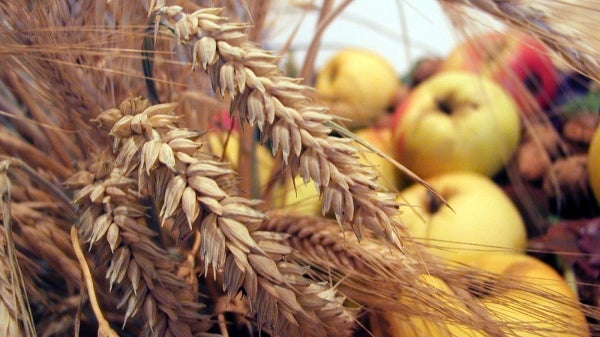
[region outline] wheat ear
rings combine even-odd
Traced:
[[[183,13],[181,6],[158,7],[156,14],[157,25],[165,26],[172,30],[178,41],[192,47],[193,68],[200,66],[209,75],[214,91],[221,96],[228,94],[232,97],[230,113],[258,127],[261,132],[263,141],[271,140],[273,153],[281,151],[283,159],[294,175],[299,174],[306,183],[313,181],[324,201],[322,207],[323,214],[332,211],[339,223],[352,223],[356,235],[361,238],[364,226],[399,246],[398,229],[404,228],[393,215],[399,212],[399,205],[391,193],[383,192],[377,184],[375,172],[359,163],[356,148],[351,144],[352,140],[330,136],[332,129],[329,124],[335,118],[327,113],[327,109],[311,100],[311,89],[298,80],[284,76],[276,64],[277,56],[265,51],[249,41],[245,32],[248,25],[229,22],[227,18],[220,16],[220,10],[212,8],[202,9],[190,14]]]
[[[83,242],[88,244],[98,257],[109,256],[106,262],[110,263],[105,273],[111,290],[116,283],[120,286],[122,297],[119,306],[125,308],[125,321],[143,312],[145,319],[142,336],[190,336],[202,331],[201,325],[203,318],[198,312],[197,295],[185,282],[176,275],[179,260],[154,243],[153,238],[156,234],[147,224],[146,206],[137,191],[136,181],[128,178],[122,168],[111,164],[107,160],[112,157],[103,158],[99,157],[85,170],[74,174],[67,184],[72,188],[83,187],[78,190],[74,200],[81,208],[81,216],[79,222],[79,234]]]
[[[326,336],[335,329],[336,333],[348,335],[354,318],[341,306],[341,301],[327,285],[311,282],[303,277],[304,268],[285,262],[282,257],[289,253],[289,249],[277,242],[277,235],[258,232],[260,225],[266,218],[264,214],[254,209],[258,201],[236,196],[235,173],[226,163],[216,161],[212,154],[200,150],[202,143],[196,140],[201,133],[178,127],[173,104],[161,104],[140,109],[140,100],[133,99],[123,102],[120,109],[109,110],[99,115],[97,119],[102,127],[109,128],[120,146],[115,165],[123,167],[128,176],[137,178],[138,189],[158,202],[160,224],[168,223],[181,241],[199,230],[201,239],[199,251],[205,275],[215,277],[217,272],[222,272],[224,289],[231,298],[243,288],[257,317],[259,327],[276,335],[289,336]]]

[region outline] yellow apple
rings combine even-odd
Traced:
[[[600,206],[600,126],[595,131],[588,149],[588,173],[589,183],[596,201]]]
[[[500,171],[515,152],[520,139],[520,119],[518,109],[512,97],[501,87],[491,80],[468,72],[458,71],[445,71],[437,74],[418,85],[396,109],[392,123],[394,144],[398,161],[423,178],[450,171],[469,170],[491,176]]]
[[[239,130],[233,130],[228,137],[229,132],[226,130],[220,130],[218,131],[211,131],[206,136],[211,153],[218,157],[222,157],[224,161],[230,162],[233,169],[237,169],[238,165],[240,147],[239,134]],[[257,143],[255,150],[255,155],[256,165],[255,172],[258,179],[258,186],[261,190],[267,186],[274,165],[274,161],[273,157],[268,149]]]
[[[482,306],[476,313],[484,313],[486,317],[496,323],[504,336],[525,337],[541,336],[562,337],[590,337],[589,330],[584,314],[579,307],[578,300],[564,279],[550,267],[536,258],[524,254],[491,252],[475,256],[469,264],[477,268],[471,274],[476,275],[484,291],[476,291],[470,288],[472,298]],[[415,308],[408,313],[388,312],[371,315],[371,329],[375,337],[397,336],[408,337],[426,336],[431,337],[490,337],[474,326],[462,325],[448,317],[448,320],[440,320],[440,313],[455,310],[456,316],[473,313],[460,299],[444,281],[431,275],[422,275],[418,280],[421,286],[425,284],[432,287],[433,299],[414,298],[414,293],[409,297],[403,294],[399,300],[406,308]],[[427,317],[428,309],[435,318]],[[484,275],[480,271],[490,273]],[[421,315],[413,315],[416,311]]]
[[[501,188],[486,176],[477,173],[466,172],[452,172],[429,178],[427,182],[445,198],[451,209],[441,204],[423,185],[415,184],[401,191],[397,200],[408,205],[403,207],[403,213],[399,216],[414,239],[427,245],[432,253],[448,260],[462,262],[466,259],[481,252],[499,250],[523,251],[526,245],[527,237],[526,228],[518,209]]]
[[[356,127],[369,125],[377,118],[382,115],[391,104],[395,94],[400,84],[392,64],[377,53],[368,50],[351,48],[339,51],[331,58],[317,74],[315,85],[318,95],[331,107],[332,113],[350,120],[349,126]]]
[[[451,322],[449,316],[447,321],[440,321],[432,318],[414,315],[415,312],[425,313],[431,312],[433,317],[437,318],[443,316],[442,312],[449,312],[453,310],[464,315],[468,313],[468,309],[442,279],[429,275],[420,275],[417,280],[417,286],[421,289],[430,289],[431,293],[426,295],[422,298],[416,298],[402,295],[399,300],[405,308],[412,308],[410,312],[403,314],[392,311],[370,314],[370,331],[374,337],[387,337],[391,336],[408,337],[419,337],[423,336],[432,337],[486,337],[481,333],[458,322]],[[428,304],[428,300],[438,302]],[[419,296],[419,294],[412,293],[412,296]]]
[[[356,144],[359,150],[359,161],[365,165],[373,167],[380,175],[378,180],[379,184],[389,190],[396,190],[400,188],[404,185],[404,180],[399,169],[395,167],[392,163],[358,144]],[[387,127],[368,127],[354,131],[355,135],[389,156],[394,158],[393,150],[391,129]]]
[[[590,336],[586,319],[579,305],[578,299],[564,278],[552,268],[540,260],[528,255],[507,252],[501,253],[485,253],[474,257],[468,264],[501,276],[492,283],[488,282],[485,288],[490,292],[482,297],[482,302],[497,321],[502,322],[506,333],[511,327],[517,337],[551,336],[556,337],[586,337]]]

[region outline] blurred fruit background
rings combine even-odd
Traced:
[[[512,30],[481,14],[462,32],[453,28],[438,1],[403,2],[381,1],[388,11],[359,0],[351,3],[323,33],[320,39],[320,50],[314,61],[314,75],[308,79],[335,114],[346,119],[347,127],[437,187],[453,209],[445,208],[421,186],[411,184],[410,179],[371,156],[372,165],[381,168],[381,176],[400,192],[400,196],[413,209],[406,209],[403,217],[415,239],[430,245],[437,254],[464,263],[467,256],[482,267],[509,252],[537,259],[556,271],[565,286],[584,303],[597,306],[599,302],[600,263],[596,255],[600,248],[600,115],[600,98],[597,84],[570,68],[535,37]],[[318,13],[306,17],[291,45],[291,64],[298,64],[307,58],[306,52],[317,26]],[[474,89],[469,92],[466,78],[452,78],[440,84],[431,84],[451,72],[473,77]],[[393,88],[384,69],[393,69],[398,82],[394,95],[382,95]],[[489,80],[501,94],[481,89]],[[509,96],[507,103],[497,98],[503,95]],[[361,59],[371,52],[372,60]],[[503,255],[489,254],[489,249]]]

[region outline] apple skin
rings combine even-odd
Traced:
[[[359,161],[364,165],[372,167],[379,172],[379,176],[378,183],[388,190],[395,191],[405,186],[406,178],[403,177],[399,169],[390,162],[360,145],[356,144],[359,150]],[[392,141],[392,130],[388,127],[367,127],[354,131],[355,135],[389,156],[394,158],[394,149]]]
[[[546,336],[561,337],[590,337],[589,328],[585,317],[578,305],[578,299],[564,278],[548,265],[536,258],[529,255],[505,252],[501,253],[484,253],[467,262],[473,266],[508,278],[498,280],[501,286],[493,286],[491,292],[482,299],[485,307],[503,322],[510,323],[518,337],[529,337],[540,336],[540,332],[544,331]],[[537,291],[529,291],[506,285],[514,281],[530,286]],[[512,306],[506,306],[512,298],[516,303]]]
[[[393,139],[397,160],[422,178],[452,171],[468,170],[492,176],[501,170],[516,151],[521,135],[519,114],[515,102],[504,89],[489,79],[468,72],[456,71],[446,71],[437,74],[418,85],[395,110],[392,121]],[[440,103],[451,111],[443,111]]]
[[[485,251],[507,250],[520,252],[525,249],[527,241],[526,227],[518,209],[501,188],[488,177],[472,172],[451,172],[425,180],[445,198],[451,209],[443,205],[422,185],[414,184],[400,192],[397,198],[398,202],[405,204],[400,219],[407,227],[409,233],[413,239],[428,246],[430,252],[448,261],[463,262]]]
[[[368,50],[348,48],[340,51],[327,61],[316,77],[315,88],[320,98],[331,107],[331,112],[338,116],[349,119],[348,126],[355,128],[371,125],[373,121],[385,113],[386,109],[391,105],[400,84],[392,64],[377,53]]]
[[[547,49],[543,44],[531,36],[522,33],[511,31],[504,32],[492,31],[483,34],[477,35],[455,47],[446,58],[441,68],[445,70],[462,70],[471,71],[492,78],[503,86],[513,97],[524,115],[531,116],[549,105],[554,99],[557,94],[559,76]]]
[[[600,127],[597,127],[594,133],[588,149],[587,160],[588,164],[587,165],[589,183],[593,194],[598,205],[600,206]]]
[[[484,278],[477,280],[484,282],[486,291],[477,297],[491,319],[495,320],[506,336],[523,337],[545,336],[560,337],[590,337],[589,328],[583,313],[578,307],[578,300],[564,279],[550,267],[538,259],[524,254],[491,252],[476,256],[470,263],[478,269],[489,273],[490,279],[486,278],[487,273],[480,276]],[[487,337],[481,331],[451,322],[434,321],[423,317],[409,316],[393,312],[387,312],[371,316],[372,333],[376,337],[394,336],[411,337],[427,336],[432,337]],[[467,307],[444,281],[431,275],[421,275],[418,280],[438,291],[443,307],[468,312]],[[422,301],[415,301],[401,296],[400,301],[406,302],[407,307],[418,306],[422,310],[424,305]],[[518,282],[516,286],[510,286],[511,282]],[[435,307],[432,303],[431,308]]]
[[[403,315],[390,311],[386,312],[370,314],[370,331],[374,337],[387,337],[391,336],[408,337],[448,337],[452,336],[457,337],[485,337],[482,333],[469,327],[451,322],[436,322],[422,317],[412,316],[408,313]],[[435,296],[439,296],[439,301],[443,303],[443,309],[438,310],[453,310],[467,312],[467,308],[444,281],[431,275],[419,275],[416,281],[421,284],[420,287],[424,287],[431,288],[432,294],[435,290]],[[400,300],[403,305],[409,308],[417,307],[419,311],[427,311],[434,307],[433,303],[430,307],[420,299],[414,299],[401,295]]]

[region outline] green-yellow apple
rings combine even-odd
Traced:
[[[405,205],[399,219],[407,226],[409,233],[414,239],[427,245],[432,253],[449,261],[463,262],[474,255],[487,251],[507,250],[512,251],[523,251],[526,246],[527,234],[523,219],[515,205],[498,185],[489,178],[476,172],[450,172],[425,180],[444,197],[450,207],[445,206],[422,185],[415,184],[401,191],[397,200]]]
[[[559,337],[590,337],[589,328],[577,297],[565,279],[552,268],[540,260],[529,255],[505,252],[501,253],[495,252],[475,256],[468,263],[473,266],[501,276],[493,282],[487,282],[485,286],[486,292],[482,300],[484,305],[505,328],[506,333],[511,327],[518,337],[548,336]]]
[[[331,107],[332,113],[350,120],[348,125],[352,127],[369,126],[373,121],[383,114],[390,105],[400,84],[392,64],[377,53],[363,49],[355,49],[349,48],[340,51],[330,58],[318,73],[316,78],[315,87],[320,97]]]
[[[473,297],[481,306],[476,313],[485,312],[486,316],[493,321],[505,336],[524,337],[542,336],[563,337],[590,337],[589,328],[577,298],[563,277],[543,262],[526,254],[491,252],[476,256],[469,263],[478,269],[472,271],[472,277],[481,284],[483,291],[471,289]],[[472,312],[443,280],[430,275],[423,275],[417,280],[432,287],[436,291],[435,295],[439,297],[439,303],[428,304],[401,294],[400,300],[406,307],[418,309],[407,313],[387,312],[375,315],[371,318],[372,331],[375,337],[393,336],[412,337],[426,336],[431,337],[489,337],[475,327],[469,327],[467,321],[462,325],[457,322],[447,321],[420,316],[411,315],[411,312],[427,312],[428,308],[433,312],[441,310],[436,306],[443,302],[443,310],[456,310],[456,314]]]
[[[446,58],[441,68],[445,70],[463,70],[472,71],[480,75],[492,78],[502,85],[513,97],[524,114],[534,113],[541,108],[545,108],[556,96],[558,85],[558,74],[547,48],[532,36],[513,31],[490,31],[473,37],[455,47]]]
[[[367,166],[373,167],[379,174],[378,182],[387,189],[393,191],[403,187],[404,185],[404,178],[399,169],[387,160],[356,143],[359,150],[359,158],[360,162]],[[392,139],[392,132],[390,127],[368,127],[354,131],[355,135],[389,156],[393,158],[394,154]]]
[[[600,127],[598,127],[594,133],[588,149],[588,157],[587,164],[589,183],[592,190],[594,196],[598,205],[600,205]]]
[[[451,171],[468,170],[491,176],[499,172],[513,155],[518,145],[521,133],[518,109],[510,95],[501,87],[491,80],[468,72],[456,71],[445,71],[437,74],[418,85],[395,111],[392,123],[394,144],[398,161],[423,178]]]

